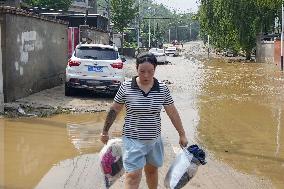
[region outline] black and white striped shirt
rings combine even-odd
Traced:
[[[152,140],[158,138],[161,134],[161,119],[160,114],[162,107],[166,105],[170,105],[174,103],[169,90],[165,83],[160,82],[154,77],[154,84],[149,93],[145,94],[145,92],[138,87],[136,80],[137,75],[136,77],[133,77],[132,81],[125,81],[120,87],[114,99],[114,101],[121,104],[125,104],[126,108],[126,112],[125,123],[123,129],[123,135],[129,138],[141,140]]]

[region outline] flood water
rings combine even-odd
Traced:
[[[226,163],[241,172],[266,178],[272,181],[274,188],[284,188],[284,130],[283,126],[284,118],[284,74],[280,72],[272,65],[251,63],[247,64],[236,63],[232,64],[213,61],[205,63],[179,58],[175,63],[172,59],[173,64],[157,67],[157,78],[161,80],[170,81],[169,86],[181,116],[185,128],[191,142],[197,141],[208,149],[215,158]],[[82,183],[88,184],[88,180],[80,179],[80,177],[87,178],[91,174],[95,175],[98,170],[94,163],[97,159],[97,153],[103,146],[99,139],[99,134],[102,128],[106,112],[101,113],[60,115],[49,118],[0,119],[0,188],[10,189],[49,188],[56,188],[53,186],[63,186],[60,188],[75,188]],[[162,112],[163,134],[171,143],[177,143],[177,133],[172,130],[169,119]],[[111,132],[113,136],[120,135],[123,122],[123,112],[113,126]],[[73,170],[77,167],[81,167],[77,171]],[[192,135],[196,130],[198,135]],[[92,173],[88,169],[92,169]]]
[[[198,98],[198,102],[200,121],[198,125],[200,139],[210,151],[214,152],[215,156],[224,162],[243,172],[267,178],[271,180],[275,188],[284,188],[284,88],[284,74],[279,71],[274,65],[260,64],[243,64],[239,63],[231,64],[227,64],[216,62],[210,62],[204,65],[205,76],[206,76],[201,95]]]
[[[0,161],[0,188],[7,189],[55,188],[65,188],[69,181],[65,177],[65,175],[57,171],[52,175],[52,179],[50,179],[49,173],[53,168],[65,166],[66,167],[77,167],[67,165],[77,163],[76,158],[81,157],[85,154],[96,153],[101,149],[103,145],[99,140],[99,135],[102,129],[106,113],[102,113],[90,114],[84,114],[62,115],[44,119],[2,119],[0,125],[0,145],[1,156]],[[120,114],[112,129],[112,136],[120,134],[122,122],[122,117]],[[54,182],[56,187],[51,187]],[[70,175],[70,171],[65,171]],[[62,184],[55,184],[58,183],[62,182]]]

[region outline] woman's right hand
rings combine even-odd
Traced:
[[[109,140],[109,136],[108,133],[101,133],[100,138],[101,142],[105,144],[107,144],[108,140]]]
[[[182,147],[186,147],[188,145],[188,141],[185,135],[181,135],[179,141],[180,146]]]

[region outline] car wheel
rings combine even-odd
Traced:
[[[65,85],[65,96],[73,96],[74,94],[74,89],[73,89],[66,84]]]
[[[112,91],[110,94],[110,96],[114,98],[116,95],[118,91],[119,90],[114,90],[116,91]]]

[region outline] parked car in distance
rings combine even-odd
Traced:
[[[165,51],[165,54],[169,56],[170,55],[174,56],[178,56],[179,54],[179,53],[176,47],[170,46],[172,47],[167,47]]]
[[[76,46],[76,47],[72,56],[68,61],[66,69],[65,96],[70,96],[74,95],[77,89],[85,89],[94,91],[105,92],[109,92],[115,94],[119,88],[121,84],[125,79],[124,66],[125,58],[121,58],[117,48],[113,46],[108,45],[96,44],[80,44]]]
[[[150,53],[154,54],[157,59],[158,64],[159,63],[166,64],[168,62],[167,59],[166,55],[164,51],[164,49],[155,48],[151,48],[149,51],[149,53]]]
[[[237,56],[237,52],[233,50],[229,49],[225,49],[223,52],[223,55],[227,57],[233,57]]]

